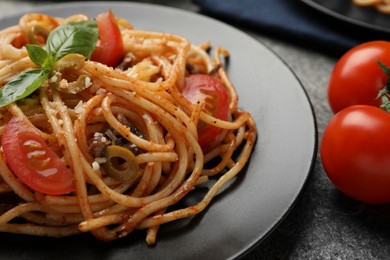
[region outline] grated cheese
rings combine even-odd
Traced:
[[[96,161],[95,160],[92,164],[92,167],[94,171],[99,171],[100,170],[100,166],[98,162]]]
[[[85,80],[85,85],[86,87],[90,87],[92,84],[91,79],[88,77],[86,77]]]

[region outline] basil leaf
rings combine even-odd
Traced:
[[[45,69],[51,69],[51,68],[53,65],[52,57],[51,56],[45,49],[38,45],[28,44],[27,43],[26,48],[30,58],[35,64],[40,66]]]
[[[83,55],[84,57],[89,58],[95,48],[98,38],[98,31],[96,22],[92,20],[86,21],[69,23],[61,25],[51,32],[47,40],[47,46],[46,44],[47,51],[53,55],[55,60],[56,61],[68,54],[74,53]]]
[[[42,68],[36,68],[38,69],[33,69],[22,73],[18,76],[9,82],[0,89],[0,107],[2,107],[28,96],[40,87],[48,77],[50,71],[41,69]]]
[[[92,20],[87,21],[69,23],[61,25],[51,32],[47,40],[46,49],[43,48],[37,45],[26,45],[26,46],[30,59],[37,65],[42,67],[24,72],[9,82],[0,89],[0,108],[11,103],[24,98],[31,94],[40,87],[49,76],[55,62],[69,54],[80,54],[89,59],[94,50],[98,39],[98,31],[96,22]]]

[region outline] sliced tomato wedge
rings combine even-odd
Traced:
[[[217,79],[205,74],[193,74],[186,77],[184,87],[181,94],[188,99],[191,103],[195,104],[199,101],[204,100],[206,110],[213,116],[222,120],[226,120],[228,115],[229,107],[229,96],[226,87]],[[200,122],[198,126],[198,141],[202,148],[209,146],[218,136],[222,132],[221,128]]]
[[[123,58],[124,54],[124,47],[122,38],[120,30],[118,26],[114,15],[111,10],[109,12],[100,14],[96,17],[96,21],[98,26],[99,41],[94,51],[91,56],[91,60],[99,62],[107,65],[113,67],[117,66]]]
[[[5,128],[1,139],[1,143],[5,159],[10,168],[19,179],[26,185],[35,191],[51,195],[61,195],[69,193],[75,190],[73,180],[73,174],[66,166],[55,152],[47,146],[43,139],[34,128],[30,127],[19,118],[13,117],[7,124]]]

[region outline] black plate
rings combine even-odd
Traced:
[[[383,14],[372,8],[362,7],[357,6],[352,3],[352,0],[300,0],[303,2],[311,6],[320,11],[336,18],[343,21],[362,27],[378,32],[383,32],[390,33],[390,15]]]
[[[77,13],[84,13],[92,17],[111,8],[117,16],[127,18],[137,29],[172,32],[182,35],[198,44],[210,39],[214,46],[224,46],[230,51],[231,57],[228,71],[238,90],[240,106],[252,113],[258,126],[259,138],[248,167],[232,182],[223,190],[203,213],[193,218],[171,223],[161,227],[156,246],[150,247],[146,246],[144,230],[121,240],[104,243],[87,234],[59,239],[35,237],[7,234],[0,234],[0,259],[211,259],[224,259],[237,257],[243,254],[270,233],[283,219],[292,208],[306,182],[313,165],[317,147],[316,142],[317,134],[314,116],[309,100],[299,81],[284,63],[273,53],[256,40],[241,31],[218,21],[197,14],[155,5],[120,2],[74,2],[48,6],[32,10],[56,16],[65,17]],[[0,26],[5,27],[17,24],[20,15],[0,20]]]

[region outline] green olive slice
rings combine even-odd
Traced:
[[[61,92],[65,93],[76,94],[91,86],[91,80],[89,76],[85,75],[73,75],[73,77],[77,76],[77,79],[69,81],[67,78],[72,74],[72,70],[75,71],[79,70],[83,67],[85,59],[84,55],[76,54],[68,54],[63,57],[54,64],[53,69],[51,73],[49,82],[51,86]]]
[[[78,70],[82,68],[85,60],[86,58],[83,56],[84,55],[71,53],[66,55],[60,59],[54,64],[53,69],[55,71],[61,71],[65,69],[72,68],[73,68],[76,70]]]
[[[39,25],[38,24],[31,27],[31,28],[28,32],[28,39],[29,43],[34,44],[42,44],[42,41],[45,40],[45,42],[47,38],[50,33],[50,29],[48,28],[43,27],[45,26]]]
[[[139,168],[135,155],[128,149],[121,146],[115,145],[111,145],[106,147],[104,152],[107,162],[102,165],[106,173],[111,177],[121,182],[129,182],[136,178]]]

